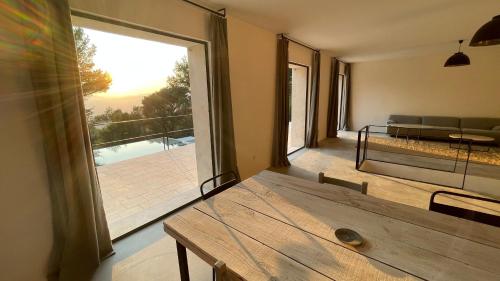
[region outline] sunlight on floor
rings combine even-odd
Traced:
[[[195,150],[195,145],[192,144],[177,148],[98,167],[97,169],[103,198],[105,211],[108,221],[112,238],[117,237],[145,223],[157,218],[174,209],[181,206],[199,196]]]

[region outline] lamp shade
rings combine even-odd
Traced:
[[[463,40],[459,40],[459,47],[458,52],[454,54],[450,57],[447,60],[444,65],[444,67],[448,67],[461,66],[470,65],[470,60],[468,56],[461,52],[461,45],[463,42]]]
[[[500,44],[500,15],[496,15],[498,16],[493,17],[491,21],[488,22],[479,28],[474,35],[470,43],[470,46],[485,46],[496,45]]]
[[[444,65],[445,67],[449,67],[460,66],[470,65],[470,60],[468,56],[461,52],[457,52],[447,59],[447,60]]]

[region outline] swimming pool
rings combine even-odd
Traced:
[[[138,142],[96,149],[93,150],[95,162],[97,166],[106,165],[126,160],[151,154],[167,150],[167,148],[164,144],[162,138],[157,138]],[[195,138],[191,136],[175,139],[170,138],[168,148],[172,149],[189,144],[195,143]]]

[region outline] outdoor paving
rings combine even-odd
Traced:
[[[196,167],[195,144],[190,144],[178,148],[122,161],[115,163],[97,167],[106,216],[110,230],[111,237],[115,238],[167,213],[199,196],[197,173]]]

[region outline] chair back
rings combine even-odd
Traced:
[[[360,192],[366,195],[367,193],[368,184],[367,182],[363,182],[360,184],[335,178],[328,177],[324,176],[324,172],[320,172],[318,175],[318,182],[321,183],[326,183],[343,187]]]
[[[495,226],[500,227],[500,217],[495,215],[481,212],[477,211],[435,202],[436,195],[441,194],[446,194],[451,195],[457,197],[473,199],[478,201],[489,202],[493,203],[500,204],[500,201],[488,198],[480,197],[457,193],[445,191],[437,191],[432,194],[430,199],[429,210],[465,219]]]
[[[227,269],[226,264],[222,261],[218,260],[214,265],[213,269],[214,277],[214,281],[229,281],[228,277],[227,276]]]
[[[232,171],[228,171],[215,176],[211,178],[204,181],[200,186],[200,191],[202,199],[205,200],[231,187],[239,182],[239,178],[236,172]],[[213,181],[214,187],[211,191],[205,192],[206,185],[211,182]],[[227,176],[230,180],[226,180]],[[221,183],[222,179],[224,182]]]

